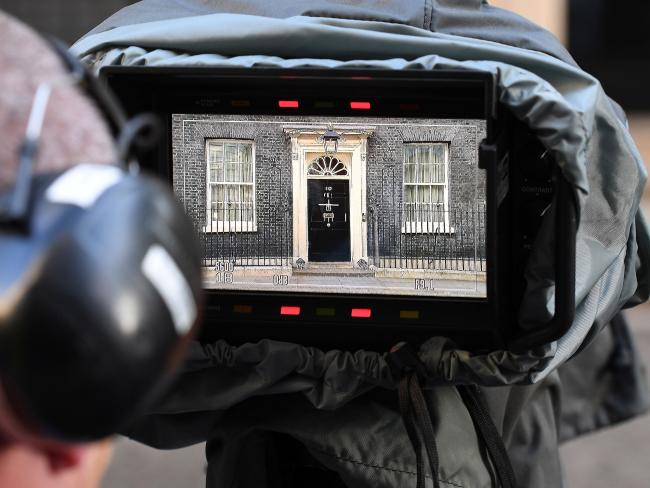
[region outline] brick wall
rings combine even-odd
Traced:
[[[199,228],[206,225],[206,189],[207,167],[205,149],[206,138],[250,140],[254,142],[255,156],[256,231],[235,233],[204,233],[205,253],[208,258],[244,256],[248,258],[290,256],[292,247],[291,154],[290,140],[283,130],[283,126],[312,123],[322,126],[324,120],[320,117],[301,117],[247,116],[245,120],[239,116],[174,115],[172,121],[174,190]],[[390,120],[390,126],[372,118],[330,119],[326,122],[344,122],[377,127],[368,140],[367,163],[368,207],[380,220],[381,233],[370,232],[373,223],[369,221],[369,240],[380,234],[382,253],[404,252],[425,256],[432,246],[431,236],[423,234],[402,234],[399,213],[403,197],[402,163],[405,143],[422,142],[445,142],[449,144],[449,207],[457,213],[451,213],[450,224],[455,233],[436,237],[436,246],[450,254],[474,256],[476,244],[476,225],[463,225],[461,218],[467,220],[470,216],[464,212],[485,201],[485,184],[482,172],[477,168],[478,146],[485,135],[485,122],[473,120],[450,121],[438,120],[419,120],[416,128],[411,120]],[[372,255],[374,242],[369,242],[368,251]]]

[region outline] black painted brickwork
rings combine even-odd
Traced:
[[[478,146],[485,135],[484,121],[468,120],[455,121],[435,120],[421,120],[418,127],[413,127],[413,120],[391,120],[389,126],[379,125],[380,120],[367,118],[324,119],[316,117],[298,117],[250,116],[218,116],[192,114],[173,116],[173,133],[174,189],[199,228],[206,224],[206,166],[205,143],[209,138],[254,140],[255,154],[257,231],[232,234],[222,233],[204,234],[206,258],[245,256],[249,257],[290,255],[292,247],[291,156],[290,138],[282,131],[285,126],[311,123],[322,126],[324,122],[341,122],[377,127],[368,140],[367,164],[368,206],[383,222],[379,224],[382,253],[407,252],[414,256],[426,256],[432,244],[431,235],[403,234],[396,228],[401,218],[390,215],[401,208],[403,144],[411,142],[447,142],[450,146],[449,177],[449,206],[455,214],[450,219],[453,235],[437,236],[435,242],[439,249],[461,256],[473,257],[475,250],[475,230],[482,222],[466,225],[453,219],[473,217],[472,204],[482,204],[485,199],[485,185],[482,172],[477,168]],[[373,254],[374,242],[369,242],[368,253]],[[373,223],[369,222],[369,241],[373,238],[371,230]]]

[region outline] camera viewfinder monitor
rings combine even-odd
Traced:
[[[165,123],[165,144],[144,158],[144,167],[165,177],[190,217],[202,245],[207,317],[204,328],[204,339],[224,338],[235,343],[268,338],[336,348],[370,347],[384,350],[400,340],[421,341],[433,335],[447,335],[472,350],[503,345],[515,334],[516,306],[524,290],[523,270],[539,224],[557,189],[554,163],[536,139],[497,106],[492,75],[468,71],[408,72],[379,71],[180,68],[107,68],[101,73],[131,112],[155,111]],[[524,174],[514,162],[525,157],[540,162],[535,174]]]

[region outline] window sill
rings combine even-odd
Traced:
[[[202,233],[207,234],[218,234],[241,233],[253,233],[258,231],[257,225],[251,222],[247,223],[237,222],[226,223],[218,222],[220,223],[215,222],[209,227],[204,226],[201,230]]]
[[[432,223],[418,224],[407,224],[401,227],[401,234],[439,234],[450,235],[455,234],[455,228],[445,224],[441,223],[431,222]]]

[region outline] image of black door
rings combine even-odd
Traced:
[[[349,180],[308,179],[308,235],[309,245],[308,260],[316,262],[342,262],[351,260],[349,212]]]

